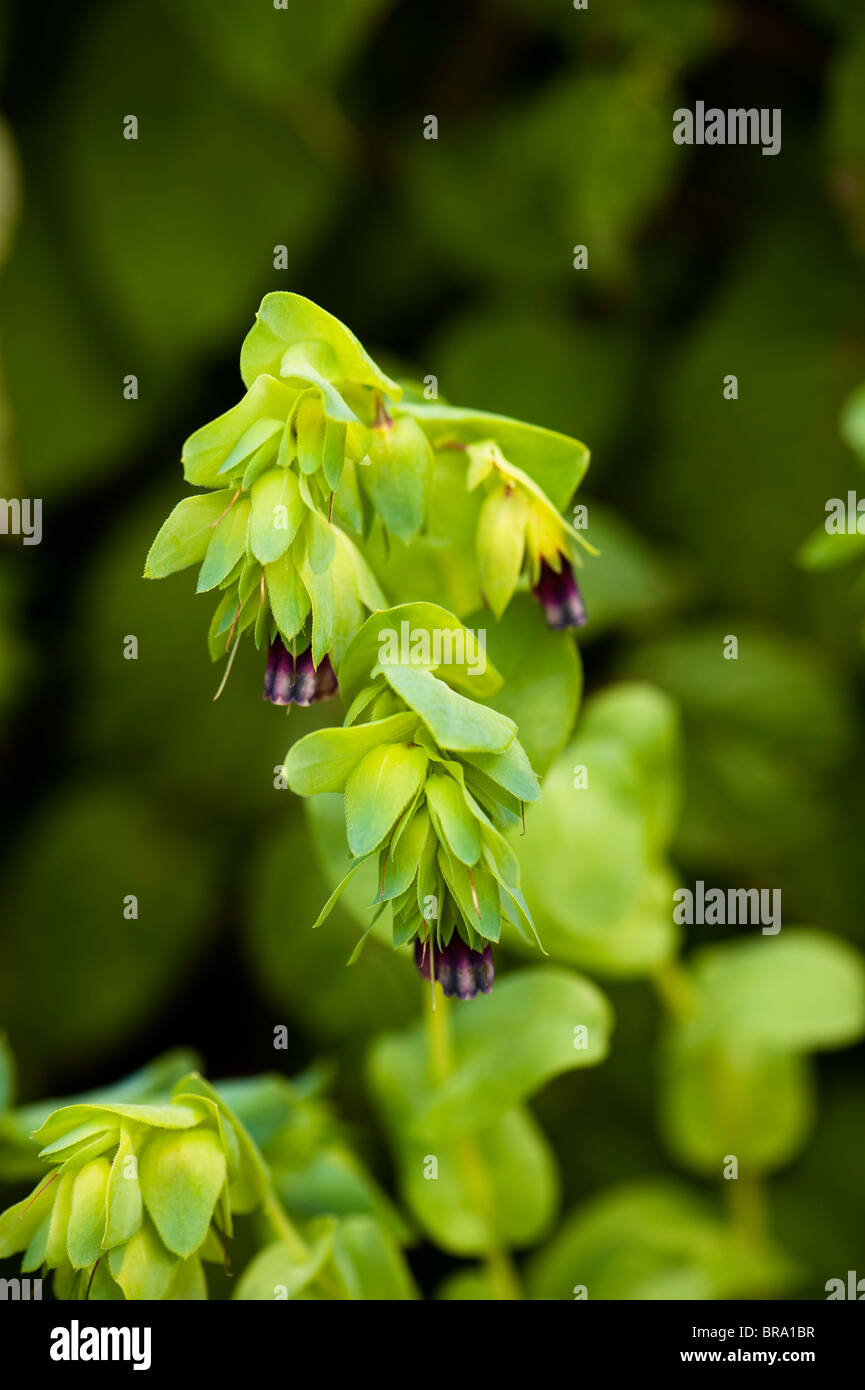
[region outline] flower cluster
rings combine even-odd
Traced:
[[[209,631],[212,658],[234,650],[242,634],[251,628],[257,648],[271,651],[264,697],[279,703],[307,703],[331,692],[329,675],[317,676],[325,660],[336,666],[367,613],[387,602],[349,530],[362,536],[376,516],[390,533],[407,541],[422,526],[432,454],[421,426],[397,410],[402,388],[382,372],[347,328],[308,300],[292,293],[267,294],[241,351],[241,374],[247,390],[240,403],[190,436],[182,452],[186,482],[208,490],[182,500],[162,526],[147,557],[144,576],[156,579],[200,562],[197,590],[222,594]]]
[[[58,1299],[206,1299],[207,1291],[202,1260],[226,1264],[226,1242],[232,1235],[233,1215],[255,1210],[264,1203],[268,1189],[268,1174],[249,1136],[209,1084],[194,1072],[177,1083],[168,1104],[71,1104],[53,1112],[33,1137],[41,1146],[40,1157],[54,1169],[27,1198],[0,1216],[0,1259],[23,1251],[22,1271],[53,1270]]]
[[[535,930],[520,888],[518,861],[504,833],[520,822],[524,803],[538,798],[539,785],[510,718],[460,692],[469,688],[482,697],[494,692],[501,680],[487,661],[481,674],[473,657],[470,633],[450,614],[434,605],[410,603],[369,618],[348,650],[339,672],[342,696],[350,705],[344,727],[314,731],[294,744],[285,762],[288,785],[300,795],[342,791],[349,851],[355,861],[314,924],[322,923],[353,874],[368,858],[377,861],[377,906],[391,904],[394,947],[415,941],[416,958],[423,973],[439,979],[446,993],[468,998],[491,987],[493,970],[488,944],[498,941],[504,916],[526,937]],[[415,644],[409,661],[382,660],[383,636],[407,623],[414,633],[449,633],[448,651],[462,656],[439,665],[414,657],[419,649],[435,650],[436,643]]]

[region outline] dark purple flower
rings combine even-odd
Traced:
[[[545,560],[541,560],[540,579],[532,591],[544,607],[548,624],[554,631],[580,627],[586,622],[586,615],[579,588],[569,561],[561,556],[561,571],[557,573]]]
[[[308,706],[317,700],[330,698],[337,692],[337,679],[328,656],[324,657],[317,669],[313,664],[311,647],[295,658],[286,648],[278,635],[270,646],[265,676],[263,698],[277,705],[285,706],[294,703],[301,706]]]
[[[494,967],[491,947],[487,945],[482,952],[471,950],[455,931],[449,943],[443,950],[427,942],[415,939],[415,962],[422,976],[430,979],[430,955],[432,954],[435,978],[440,982],[445,996],[450,997],[454,995],[463,1000],[472,999],[480,992],[489,994],[494,980]]]

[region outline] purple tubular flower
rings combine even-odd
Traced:
[[[337,680],[328,655],[323,658],[317,669],[313,664],[311,647],[295,658],[287,649],[278,635],[270,646],[265,676],[263,698],[277,705],[285,706],[294,703],[301,706],[308,706],[317,700],[331,698],[337,692]]]
[[[586,622],[586,613],[577,583],[570,562],[561,556],[561,571],[557,572],[542,559],[540,578],[533,590],[534,595],[544,607],[548,624],[554,631],[580,627]]]
[[[494,967],[491,947],[487,945],[482,952],[471,950],[455,932],[447,946],[442,950],[428,942],[424,943],[416,937],[414,954],[416,966],[424,978],[430,979],[430,955],[432,954],[435,977],[441,984],[445,996],[450,997],[455,995],[462,1000],[472,999],[479,993],[490,993],[494,978]]]

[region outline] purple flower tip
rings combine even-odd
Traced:
[[[295,658],[286,648],[278,635],[270,646],[265,676],[263,698],[277,705],[285,706],[294,703],[301,706],[308,706],[318,700],[333,698],[337,690],[337,679],[329,658],[325,656],[317,668],[313,664],[311,647]]]
[[[542,559],[540,578],[533,590],[534,595],[544,607],[548,624],[554,631],[580,627],[586,622],[586,614],[579,588],[569,561],[561,556],[561,571],[557,572]]]
[[[491,947],[487,945],[482,952],[471,950],[455,932],[447,946],[442,950],[430,943],[425,943],[416,937],[414,950],[416,966],[424,978],[430,979],[430,957],[432,953],[435,977],[441,984],[445,996],[450,997],[455,995],[462,1000],[473,999],[479,992],[490,993],[494,978],[494,967]]]

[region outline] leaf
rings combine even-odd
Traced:
[[[490,697],[490,704],[517,724],[520,742],[533,769],[542,778],[570,738],[579,706],[582,690],[582,672],[578,650],[571,639],[548,628],[537,604],[528,595],[518,594],[512,600],[500,622],[485,624],[488,660],[494,661],[504,683]],[[534,800],[533,796],[515,791],[520,800]]]
[[[240,497],[212,532],[198,580],[196,592],[201,593],[211,590],[229,575],[246,551],[250,506],[249,500]]]
[[[502,787],[521,801],[536,801],[540,795],[540,785],[520,741],[517,739],[502,753],[468,753],[466,761],[479,769],[498,786]]]
[[[508,974],[489,995],[475,999],[471,1008],[462,1009],[454,1018],[454,1071],[414,1119],[415,1130],[450,1135],[467,1132],[493,1121],[509,1108],[532,1095],[553,1076],[575,1068],[596,1065],[606,1056],[612,1023],[610,1006],[599,988],[575,974],[548,966]],[[503,1055],[501,1038],[519,1032],[520,1047]],[[577,1027],[585,1028],[585,1047],[578,1047]]]
[[[382,667],[386,682],[422,719],[441,748],[456,751],[502,752],[512,743],[517,731],[513,721],[487,707],[456,692],[430,672],[416,667],[395,665]]]
[[[286,351],[307,344],[314,344],[326,350],[330,372],[334,381],[348,381],[382,391],[396,401],[401,396],[401,388],[380,370],[353,334],[338,320],[307,298],[294,293],[273,292],[264,296],[256,316],[256,322],[244,341],[241,351],[241,373],[245,386],[250,387],[263,372],[277,377]]]
[[[479,649],[479,642],[452,613],[434,603],[408,603],[374,613],[364,624],[352,642],[339,668],[339,682],[344,703],[348,707],[362,689],[369,684],[370,674],[394,643],[401,649],[405,645],[413,662],[419,666],[435,667],[443,679],[480,699],[486,698],[501,687],[501,678],[493,665]],[[421,659],[423,647],[429,658],[427,663]],[[437,655],[441,658],[437,663],[432,659]]]
[[[266,585],[271,610],[278,629],[285,643],[290,643],[303,626],[310,608],[310,598],[291,554],[285,554],[265,566]]]
[[[251,431],[259,431],[262,417],[269,422],[287,419],[297,393],[271,376],[261,376],[250,388],[239,403],[193,433],[184,445],[182,458],[185,480],[193,485],[218,488],[225,485],[223,469],[228,459],[236,455],[238,469],[248,455],[241,442],[249,438]],[[239,455],[235,454],[241,444]]]
[[[787,1291],[796,1272],[791,1260],[767,1239],[746,1235],[723,1223],[711,1206],[684,1184],[657,1179],[626,1183],[600,1193],[570,1215],[548,1246],[530,1261],[527,1284],[531,1299],[572,1301],[579,1288],[589,1300],[707,1300],[770,1297]]]
[[[164,1247],[150,1221],[145,1218],[141,1227],[125,1245],[116,1247],[109,1252],[108,1262],[111,1274],[123,1290],[128,1301],[159,1301],[165,1298],[178,1269],[179,1260]]]
[[[203,559],[213,535],[213,526],[222,515],[234,494],[227,488],[218,491],[186,498],[177,505],[163,524],[152,544],[145,563],[144,574],[146,578],[158,579],[185,568]]]
[[[125,1125],[121,1130],[118,1148],[113,1161],[107,1187],[106,1202],[107,1216],[104,1243],[106,1248],[125,1243],[140,1228],[143,1214],[143,1205],[131,1131]]]
[[[402,415],[385,426],[371,428],[368,461],[360,470],[360,480],[376,511],[390,533],[406,543],[416,536],[424,521],[433,464],[432,453],[425,435],[415,420]]]
[[[701,1037],[696,1029],[675,1030],[662,1058],[661,1119],[665,1140],[678,1161],[702,1174],[718,1176],[729,1155],[735,1155],[744,1171],[753,1174],[768,1173],[790,1161],[802,1146],[812,1123],[814,1106],[812,1078],[806,1060],[791,1053],[771,1052],[735,1038]]]
[[[486,499],[481,510],[476,541],[481,590],[496,617],[500,619],[512,597],[522,569],[525,546],[525,531],[528,514],[528,503],[525,495],[518,487],[509,491],[504,487],[497,487]]]
[[[289,468],[270,468],[254,482],[251,489],[251,507],[249,531],[249,546],[254,556],[263,564],[267,565],[279,559],[293,541],[304,514],[304,506],[300,495],[296,474]]]
[[[0,1217],[0,1259],[5,1259],[26,1249],[44,1221],[51,1215],[60,1180],[45,1172],[43,1167],[39,1182],[33,1192],[16,1204],[5,1210]]]
[[[401,407],[420,423],[435,449],[455,439],[467,445],[493,439],[509,462],[526,473],[542,490],[558,510],[566,508],[584,475],[589,464],[589,449],[579,441],[553,431],[496,414],[435,403],[407,404]]]
[[[333,1248],[335,1223],[331,1223],[324,1232],[310,1247],[306,1256],[299,1257],[286,1243],[276,1242],[267,1246],[256,1255],[244,1271],[233,1294],[234,1299],[245,1301],[264,1301],[278,1299],[293,1299],[303,1292],[318,1275],[329,1259]]]
[[[348,776],[365,755],[380,744],[389,742],[400,743],[409,739],[417,725],[417,717],[410,710],[368,724],[354,725],[349,728],[317,730],[301,739],[291,749],[285,761],[286,775],[290,789],[300,796],[343,791]]]
[[[714,1033],[735,1046],[740,1042],[772,1049],[803,1051],[848,1046],[861,1039],[865,1030],[865,963],[859,951],[840,939],[807,928],[784,928],[777,937],[728,942],[698,951],[693,963],[694,980],[701,997],[703,1015]]]
[[[426,785],[426,797],[429,808],[440,835],[453,855],[465,865],[475,865],[480,857],[481,849],[481,833],[479,821],[469,811],[463,791],[454,779],[448,776],[430,776]]]
[[[409,1268],[393,1236],[383,1228],[381,1224],[371,1216],[358,1215],[349,1217],[340,1223],[335,1233],[333,1255],[335,1267],[353,1300],[402,1301],[417,1299],[418,1295]]]
[[[74,1179],[67,1235],[67,1249],[69,1260],[75,1269],[90,1267],[99,1258],[106,1227],[106,1196],[111,1167],[107,1158],[99,1157],[86,1164],[77,1171]]]
[[[400,815],[423,787],[428,763],[427,754],[420,748],[394,743],[386,743],[367,752],[349,775],[346,783],[345,798],[346,825],[349,848],[353,855],[362,857],[378,847]]]
[[[185,1257],[192,1254],[203,1244],[217,1200],[226,1180],[226,1159],[218,1137],[212,1130],[199,1127],[183,1134],[155,1134],[145,1145],[139,1161],[140,1184],[144,1203],[164,1244],[172,1253]]]

